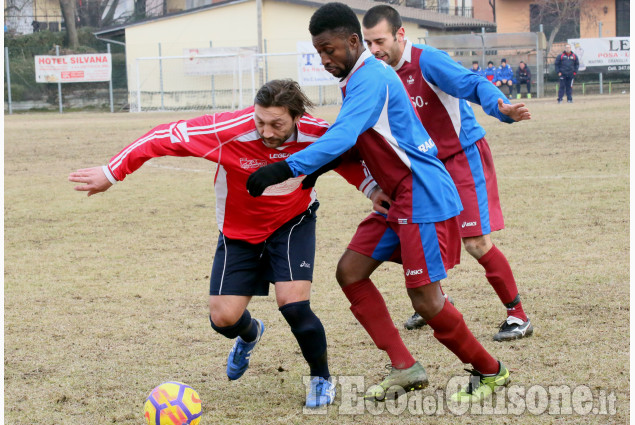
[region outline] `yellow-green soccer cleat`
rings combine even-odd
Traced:
[[[477,371],[465,369],[466,371],[471,372],[470,381],[464,389],[452,395],[451,399],[458,402],[480,402],[488,397],[492,394],[499,388],[508,385],[510,381],[510,374],[506,367],[499,361],[499,372],[494,375],[484,375]]]
[[[366,393],[364,397],[365,400],[372,400],[383,401],[387,399],[395,399],[401,394],[408,392],[425,388],[428,384],[428,379],[427,374],[424,368],[419,362],[415,362],[414,365],[407,369],[397,369],[387,364],[386,368],[391,370],[390,372],[381,383],[371,386]]]

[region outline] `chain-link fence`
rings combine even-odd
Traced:
[[[341,101],[341,94],[334,80],[329,79],[329,84],[308,85],[303,83],[302,69],[303,53],[256,54],[252,51],[246,54],[243,48],[242,52],[225,54],[140,57],[135,60],[129,76],[129,103],[132,111],[165,110],[229,109],[242,108],[252,104],[257,91],[264,82],[274,79],[292,78],[299,82],[307,96],[318,105],[335,104]]]
[[[459,35],[424,37],[418,41],[448,52],[456,60],[461,62],[465,68],[470,68],[474,61],[478,62],[481,68],[485,69],[489,61],[493,62],[494,67],[498,67],[502,59],[506,59],[506,63],[510,65],[515,72],[521,60],[528,66],[532,73],[532,91],[539,97],[544,96],[544,75],[545,71],[544,50],[546,46],[546,40],[543,33],[507,33],[503,34],[493,33],[479,33]]]
[[[127,46],[129,50],[137,49],[150,55],[129,55],[127,63],[123,46],[112,45],[112,78],[114,111],[187,110],[239,109],[252,104],[256,92],[263,83],[272,79],[289,78],[297,80],[310,99],[319,105],[340,104],[341,94],[335,80],[320,67],[319,58],[314,53],[286,52],[277,46],[278,53],[256,54],[256,47],[248,47],[212,49],[208,47],[188,48],[182,45],[155,45]],[[539,96],[552,97],[557,91],[557,79],[550,79],[540,37],[535,33],[511,34],[494,34],[488,33],[433,37],[416,40],[444,50],[468,69],[475,60],[484,68],[491,59],[497,67],[503,57],[515,70],[522,59],[532,70],[532,92]],[[28,44],[4,40],[8,50],[5,91],[5,110],[8,111],[8,87],[11,91],[12,111],[33,110],[57,110],[59,106],[58,84],[35,83],[34,55],[55,55],[53,42],[62,44],[62,34],[42,32],[33,35]],[[110,102],[109,83],[73,83],[61,84],[63,110],[94,109],[108,111]],[[584,80],[579,76],[574,86],[577,95],[604,93],[616,94],[629,91],[629,81],[618,78],[613,81],[608,75],[601,89],[596,81]],[[100,42],[90,52],[105,52],[107,44]],[[61,49],[61,54],[89,52],[67,52]]]

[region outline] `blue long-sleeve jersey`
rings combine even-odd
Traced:
[[[502,65],[497,68],[496,73],[496,80],[513,80],[514,76],[514,74],[513,70],[510,65],[507,64],[503,67]]]
[[[497,88],[486,79],[456,64],[448,54],[431,46],[414,44],[408,41],[400,61],[395,68],[416,107],[420,118],[425,128],[439,149],[438,157],[443,160],[473,144],[485,136],[486,132],[479,124],[468,101],[481,105],[485,112],[501,121],[509,123],[514,122],[511,118],[501,113],[498,106],[498,100],[502,99],[506,104],[510,103]]]
[[[442,221],[457,215],[462,209],[460,198],[451,177],[437,158],[437,147],[421,124],[405,89],[397,75],[387,64],[374,58],[368,51],[364,51],[350,73],[340,82],[343,98],[342,108],[334,123],[320,139],[302,151],[292,155],[286,160],[295,175],[309,174],[351,148],[356,147],[372,175],[380,186],[393,200],[387,220],[403,223],[425,223]]]

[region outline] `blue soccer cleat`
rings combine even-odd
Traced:
[[[251,354],[254,348],[261,338],[263,333],[264,333],[265,327],[261,320],[255,320],[258,328],[256,340],[248,343],[242,340],[241,336],[238,336],[228,356],[226,373],[230,380],[236,380],[240,378],[248,368]]]
[[[328,380],[321,377],[312,377],[310,384],[310,390],[306,400],[306,407],[315,408],[328,405],[333,403],[336,393],[335,386],[330,378]]]

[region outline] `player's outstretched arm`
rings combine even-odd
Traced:
[[[75,186],[73,190],[80,191],[87,191],[89,196],[108,190],[113,184],[109,181],[104,172],[102,167],[91,167],[93,168],[80,169],[70,174],[68,178],[69,181],[77,183],[81,183],[81,185]]]
[[[498,100],[498,107],[500,112],[505,115],[517,122],[519,121],[531,119],[531,114],[527,108],[524,103],[510,104],[505,103],[500,97]]]

